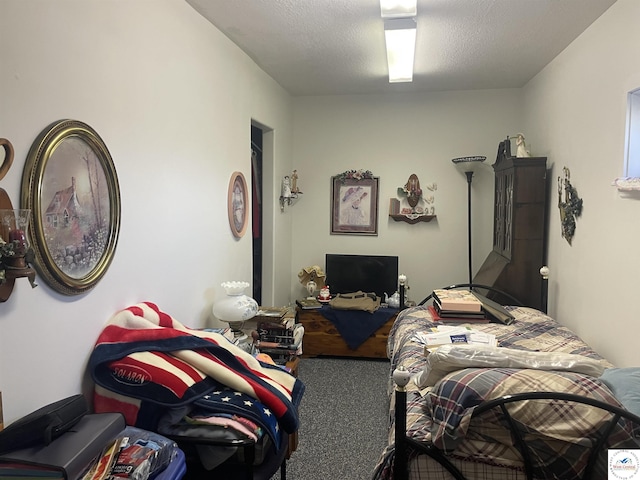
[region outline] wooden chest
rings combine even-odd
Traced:
[[[351,349],[343,339],[332,322],[328,320],[317,310],[305,310],[297,308],[297,322],[303,325],[305,329],[303,343],[303,357],[314,357],[323,355],[330,356],[345,356],[367,358],[387,358],[386,352],[388,335],[397,315],[394,315],[370,337],[356,349]]]

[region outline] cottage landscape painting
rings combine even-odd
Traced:
[[[109,224],[110,212],[109,191],[105,172],[97,156],[87,143],[80,138],[71,136],[65,139],[55,149],[47,163],[42,184],[42,222],[45,242],[51,258],[57,267],[66,275],[72,278],[79,279],[90,273],[103,256],[109,237]]]

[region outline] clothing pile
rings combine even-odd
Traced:
[[[337,294],[328,304],[334,309],[343,310],[360,310],[370,312],[375,312],[379,307],[380,309],[381,299],[374,293],[369,293],[361,291],[357,291],[357,292]]]

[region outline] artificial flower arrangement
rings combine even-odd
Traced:
[[[374,177],[372,171],[367,170],[358,169],[360,170],[349,170],[335,176],[342,182],[349,180],[357,180],[357,181],[365,179],[373,179]]]
[[[0,285],[6,282],[6,272],[7,268],[14,270],[19,270],[28,273],[25,275],[19,275],[28,277],[32,286],[35,287],[35,277],[32,269],[29,268],[29,264],[33,262],[34,256],[34,252],[32,248],[26,245],[23,241],[18,239],[7,242],[0,236]]]
[[[3,284],[6,280],[5,273],[4,260],[6,256],[6,258],[13,257],[14,253],[14,247],[13,242],[9,243],[5,242],[0,236],[0,284]]]

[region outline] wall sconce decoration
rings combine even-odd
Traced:
[[[283,213],[285,205],[291,205],[300,197],[297,197],[303,193],[300,189],[298,185],[298,178],[297,170],[293,170],[291,176],[287,176],[283,177],[282,181],[280,201],[280,208]]]
[[[28,209],[19,209],[15,210],[5,190],[0,187],[0,302],[5,302],[11,296],[16,278],[28,277],[32,287],[36,287],[35,280],[35,271],[30,265],[35,255],[29,243],[29,235],[28,230],[32,211]],[[4,157],[0,169],[0,181],[6,175],[12,163],[14,154],[13,145],[6,139],[0,139],[0,144],[4,149]]]
[[[432,183],[426,186],[424,191],[416,174],[411,174],[404,186],[397,189],[397,198],[390,199],[390,211],[389,216],[396,221],[403,221],[412,224],[420,222],[428,222],[435,218],[435,192],[437,189],[437,183]]]
[[[578,197],[576,188],[571,185],[570,180],[570,172],[567,167],[563,167],[563,177],[558,176],[558,204],[560,215],[562,233],[562,237],[571,245],[573,236],[576,228],[576,218],[581,215],[583,204],[583,200]],[[564,201],[563,198],[563,191],[564,193]]]

